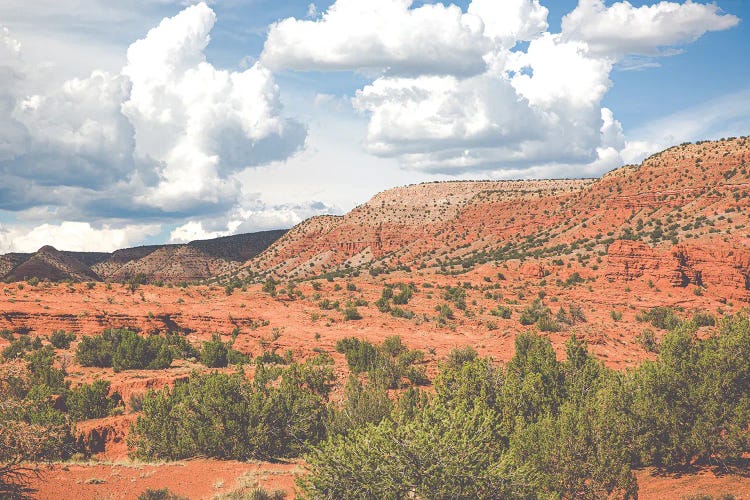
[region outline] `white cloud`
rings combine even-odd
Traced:
[[[739,17],[722,13],[720,8],[715,4],[702,4],[689,1],[682,3],[664,1],[651,5],[635,7],[627,1],[615,3],[607,7],[602,0],[579,0],[579,5],[562,19],[562,33],[564,38],[586,42],[593,54],[618,59],[628,54],[651,55],[658,55],[661,49],[692,42],[707,32],[725,30],[739,24]]]
[[[165,19],[144,38],[132,44],[128,50],[128,62],[123,71],[132,83],[130,98],[122,104],[122,111],[134,125],[137,157],[158,162],[160,183],[143,195],[142,200],[148,204],[170,210],[181,209],[194,203],[208,201],[214,203],[235,199],[239,186],[227,178],[227,174],[253,164],[260,164],[289,156],[304,144],[305,130],[300,124],[282,118],[278,90],[270,72],[257,63],[241,73],[218,70],[205,60],[204,51],[210,40],[209,34],[216,20],[214,12],[204,2],[186,9],[173,18]]]
[[[562,41],[558,35],[545,34],[544,36],[531,42],[526,53],[518,52],[509,65],[508,69],[514,72],[511,81],[514,88],[534,106],[546,109],[559,108],[583,108],[598,105],[610,86],[609,73],[612,66],[608,61],[589,56],[586,43]],[[524,73],[523,69],[529,69],[530,73]]]
[[[548,9],[540,5],[539,0],[472,0],[468,7],[467,12],[482,19],[484,26],[484,35],[492,39],[509,50],[519,41],[528,41],[537,37],[548,28],[547,18]]]
[[[638,161],[649,155],[665,148],[679,143],[747,135],[750,128],[750,90],[744,90],[719,97],[655,120],[628,131],[626,135],[628,143],[623,154],[629,162]]]
[[[379,69],[387,71],[356,92],[351,104],[369,119],[364,145],[369,154],[396,158],[408,168],[431,172],[457,173],[481,170],[514,172],[544,165],[554,172],[557,164],[587,172],[615,166],[625,145],[621,124],[601,103],[612,84],[609,76],[615,64],[626,56],[655,55],[661,49],[692,41],[707,31],[729,28],[739,21],[733,16],[723,15],[715,5],[663,3],[636,8],[624,1],[606,8],[600,0],[583,0],[565,19],[562,33],[548,33],[547,10],[536,0],[473,0],[464,14],[454,6],[428,5],[414,9],[410,0],[388,0],[384,6],[363,0],[337,0],[319,21],[284,20],[272,26],[261,58],[276,67],[302,70]],[[445,63],[435,66],[418,30],[409,24],[424,14],[423,8],[435,15],[431,23],[421,21],[438,39],[430,46],[439,47]],[[483,71],[466,72],[452,63],[457,56],[468,62],[475,53],[458,40],[468,40],[473,51],[482,51]],[[470,38],[462,38],[462,32],[435,28],[445,26],[481,26]],[[620,69],[635,69],[653,66],[652,60],[624,60]]]
[[[0,253],[15,252],[34,252],[45,245],[51,245],[59,250],[78,251],[99,251],[108,252],[129,246],[134,242],[139,242],[148,236],[157,234],[161,226],[152,224],[140,225],[128,225],[117,228],[107,225],[97,228],[85,222],[76,222],[66,221],[59,224],[44,224],[29,228],[21,226],[7,227],[0,226]]]
[[[460,166],[475,166],[477,158],[463,153],[466,147],[478,148],[513,144],[535,136],[533,124],[537,119],[527,105],[519,100],[509,82],[499,77],[486,74],[464,80],[448,77],[425,76],[408,79],[380,78],[357,93],[352,102],[357,110],[368,112],[370,117],[366,142],[367,151],[382,156],[409,156],[404,160],[419,168],[428,168],[430,163],[444,157],[446,152],[453,157]]]
[[[367,70],[402,75],[429,74],[477,74],[485,68],[483,56],[488,46],[488,39],[483,36],[483,24],[477,16],[463,13],[456,5],[426,4],[411,10],[412,0],[337,0],[323,15],[321,19],[312,21],[287,18],[271,26],[260,60],[271,69],[322,70]]]
[[[422,170],[454,173],[464,170],[492,169],[501,164],[524,167],[551,161],[587,163],[596,158],[602,139],[600,131],[604,123],[600,103],[610,84],[611,63],[605,60],[589,57],[584,43],[561,41],[559,36],[547,34],[530,42],[527,52],[496,52],[486,73],[470,78],[424,76],[413,78],[380,78],[357,93],[353,101],[355,108],[367,113],[370,118],[366,143],[368,152],[383,156],[399,156],[406,166]],[[611,123],[615,121],[610,112],[607,116]]]
[[[106,208],[111,217],[113,206],[132,217],[139,213],[207,211],[234,205],[240,188],[230,175],[246,167],[286,158],[303,146],[307,130],[300,124],[282,117],[279,92],[270,72],[258,64],[242,72],[220,71],[207,62],[204,54],[216,16],[205,3],[200,3],[168,18],[129,48],[126,67],[115,73],[95,69],[88,78],[74,78],[43,92],[34,92],[41,74],[22,58],[21,46],[5,29],[0,32],[0,172],[4,175],[0,204],[4,208],[23,208],[47,202],[79,208],[80,213],[67,215],[80,216],[92,207]]]
[[[224,231],[208,231],[203,227],[203,223],[199,221],[190,221],[176,228],[170,232],[170,243],[185,243],[196,240],[200,240],[211,239],[229,235],[234,233],[231,228]]]

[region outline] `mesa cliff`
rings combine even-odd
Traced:
[[[750,299],[750,220],[750,176],[747,165],[750,155],[750,139],[744,137],[676,146],[648,158],[641,164],[615,169],[599,179],[575,179],[524,181],[468,181],[422,184],[386,190],[342,217],[314,217],[294,227],[274,244],[231,275],[243,278],[288,280],[351,275],[359,272],[386,273],[409,268],[444,274],[460,274],[486,262],[501,262],[514,259],[539,261],[536,266],[573,261],[612,281],[644,280],[676,287],[695,287],[711,289],[727,298]]]

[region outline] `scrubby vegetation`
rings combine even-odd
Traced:
[[[403,344],[399,335],[386,338],[378,347],[368,342],[351,337],[339,340],[336,345],[337,352],[345,354],[350,369],[355,375],[366,372],[369,380],[372,384],[388,389],[397,389],[405,387],[410,384],[417,385],[428,383],[424,368],[416,365],[424,358],[424,352],[417,350],[411,350]]]
[[[536,329],[516,336],[514,356],[504,365],[478,355],[472,346],[453,350],[441,363],[431,391],[425,391],[424,352],[408,348],[397,335],[376,344],[350,336],[337,341],[336,350],[344,355],[351,373],[341,398],[329,398],[335,381],[332,356],[323,351],[302,363],[266,350],[248,367],[191,374],[188,379],[142,397],[128,440],[133,457],[146,460],[175,460],[199,456],[240,460],[303,457],[310,472],[298,481],[303,494],[311,498],[637,498],[637,483],[632,469],[647,466],[670,470],[708,463],[726,470],[741,466],[750,446],[750,319],[746,313],[720,319],[698,312],[689,320],[680,320],[674,311],[656,308],[638,315],[653,328],[675,325],[657,338],[649,328],[637,340],[655,356],[636,368],[619,372],[605,367],[573,333],[567,342],[564,361],[558,360],[550,340]],[[41,346],[32,338],[9,336],[15,354],[3,365],[0,380],[0,438],[11,445],[0,450],[0,483],[10,484],[24,460],[60,459],[87,448],[72,432],[75,421],[116,414],[124,409],[121,399],[104,380],[70,388],[50,346]],[[77,355],[81,361],[114,365],[118,356],[133,356],[117,366],[149,366],[164,348],[173,356],[179,351],[215,368],[231,364],[232,343],[215,336],[197,352],[182,335],[144,336],[125,330],[112,330],[80,340]],[[561,307],[555,315],[538,300],[524,311],[538,328],[543,317],[561,326],[586,320],[578,307]]]
[[[49,339],[52,346],[58,349],[67,349],[70,347],[70,343],[76,339],[76,335],[72,333],[65,332],[64,330],[57,330],[51,334]]]
[[[117,392],[110,396],[110,383],[102,380],[98,380],[90,384],[83,384],[72,390],[68,393],[65,399],[65,406],[70,416],[76,420],[83,420],[106,417],[111,414],[114,409],[122,405],[122,398]]]
[[[725,320],[713,335],[702,341],[696,335],[695,324],[686,323],[664,336],[658,358],[624,374],[606,368],[589,354],[585,346],[572,335],[567,345],[567,360],[559,363],[547,338],[527,333],[516,338],[516,354],[504,368],[468,349],[452,352],[435,381],[435,395],[429,398],[412,398],[413,405],[396,404],[389,407],[375,386],[364,396],[364,389],[351,380],[348,389],[349,416],[347,432],[335,432],[308,454],[310,474],[299,483],[309,497],[374,496],[438,498],[556,497],[571,498],[636,497],[637,485],[631,468],[646,465],[669,468],[709,462],[729,468],[750,450],[750,321],[745,316]]]
[[[205,456],[230,459],[268,458],[296,456],[325,437],[326,404],[333,377],[330,357],[319,356],[301,364],[293,363],[285,367],[257,364],[254,381],[250,382],[240,373],[229,375],[223,373],[193,374],[188,381],[147,395],[142,402],[142,414],[134,425],[129,440],[135,456],[146,459],[179,459],[197,456]]]
[[[125,329],[111,329],[105,331],[99,336],[83,338],[78,345],[76,356],[77,362],[83,366],[112,367],[115,372],[132,369],[164,369],[170,366],[174,357],[174,352],[167,338],[159,335],[142,336],[133,331]]]
[[[250,362],[250,357],[232,348],[232,342],[223,342],[219,335],[213,335],[211,340],[204,342],[200,354],[200,359],[202,363],[211,368],[225,367],[231,364],[242,365]]]

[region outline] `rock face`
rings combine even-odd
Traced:
[[[430,183],[394,189],[379,194],[344,216],[313,219],[303,222],[234,274],[242,278],[249,275],[286,280],[363,271],[378,274],[416,268],[458,275],[482,263],[512,260],[537,261],[542,266],[570,266],[572,260],[591,265],[589,277],[603,275],[611,281],[650,280],[677,287],[706,286],[744,298],[750,280],[745,262],[750,230],[750,138],[733,138],[726,140],[676,146],[645,160],[642,164],[619,168],[596,180],[494,181]],[[528,267],[520,274],[535,279],[545,271]]]
[[[654,279],[659,278],[660,265],[666,264],[655,251],[645,243],[639,241],[625,240],[618,240],[610,245],[608,251],[608,266],[604,276],[610,280],[630,281],[645,276]]]
[[[744,240],[732,240],[712,239],[700,242],[691,241],[675,245],[669,250],[658,251],[639,241],[619,240],[609,245],[607,269],[604,275],[611,281],[630,281],[641,278],[667,282],[674,287],[694,286],[707,288],[720,296],[748,301],[750,297],[750,248]]]
[[[750,247],[738,241],[715,240],[704,243],[688,242],[676,245],[672,250],[671,254],[675,267],[672,282],[674,286],[684,286],[693,285],[720,289],[723,294],[737,298],[750,298]]]
[[[100,459],[121,459],[127,457],[128,449],[126,439],[131,424],[135,422],[137,416],[130,414],[91,420],[78,423],[76,430],[78,434],[87,445],[92,453],[97,454]]]

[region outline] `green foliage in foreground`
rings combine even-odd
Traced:
[[[211,340],[204,342],[200,354],[200,359],[202,363],[209,367],[214,368],[225,367],[231,364],[235,364],[240,365],[249,363],[249,356],[242,353],[232,348],[232,342],[223,342],[218,334],[214,334]]]
[[[399,336],[393,336],[386,338],[378,347],[369,342],[352,337],[340,339],[336,344],[337,352],[344,354],[350,369],[353,374],[367,373],[369,381],[376,385],[389,389],[397,389],[405,387],[410,384],[415,385],[422,385],[428,383],[424,368],[418,365],[424,357],[424,352],[410,349],[404,344]]]
[[[212,373],[204,375],[193,374],[187,382],[175,384],[174,388],[148,393],[143,401],[143,413],[132,427],[129,440],[135,456],[145,459],[179,459],[202,456],[230,459],[268,458],[296,456],[325,437],[326,404],[333,376],[330,357],[319,356],[301,364],[293,363],[286,367],[257,365],[254,382],[248,381],[241,372],[231,375]]]
[[[627,373],[613,372],[594,359],[574,336],[568,341],[566,362],[558,362],[548,338],[526,333],[516,338],[516,354],[504,368],[468,348],[452,352],[435,381],[435,395],[405,408],[400,402],[386,415],[387,406],[373,393],[364,398],[362,387],[350,382],[346,413],[359,416],[347,419],[348,432],[334,432],[307,455],[309,474],[298,482],[305,496],[315,498],[637,498],[637,484],[631,468],[644,465],[670,468],[704,463],[719,464],[728,467],[750,450],[750,321],[746,315],[723,320],[709,339],[697,339],[695,324],[685,323],[664,337],[657,359]]]
[[[77,362],[83,366],[112,367],[115,372],[132,369],[165,369],[171,365],[175,353],[167,337],[155,335],[144,337],[135,332],[125,329],[110,329],[95,337],[84,337],[78,345],[76,355]]]
[[[90,384],[83,384],[70,391],[65,398],[65,406],[70,416],[76,420],[83,420],[106,417],[116,408],[122,405],[122,399],[119,393],[115,393],[110,397],[110,382],[101,380],[97,380]]]

